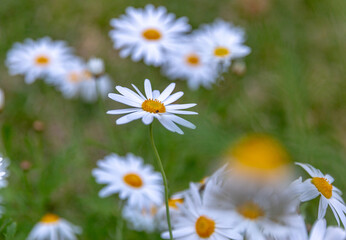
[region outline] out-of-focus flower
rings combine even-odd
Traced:
[[[97,183],[102,184],[107,184],[107,186],[100,191],[99,196],[104,197],[119,193],[119,198],[124,200],[127,199],[128,206],[140,209],[144,208],[149,209],[154,205],[161,205],[163,201],[163,187],[161,173],[154,172],[152,166],[143,164],[143,160],[141,158],[129,153],[125,157],[121,157],[115,154],[108,155],[102,160],[98,161],[98,168],[93,170],[92,173],[95,178]]]
[[[313,227],[312,228],[310,235],[309,240],[345,240],[346,238],[346,233],[344,229],[336,227],[329,227],[327,228],[326,220],[325,219],[321,219],[317,221],[316,221]]]
[[[102,59],[98,58],[92,58],[88,60],[87,65],[88,69],[93,76],[98,77],[104,74],[105,70],[104,63]]]
[[[158,211],[157,207],[153,205],[150,209],[143,208],[143,209],[134,208],[130,206],[126,205],[123,209],[122,214],[124,218],[128,223],[129,228],[134,230],[137,231],[144,231],[150,233],[155,231],[158,230],[158,222],[156,216]]]
[[[328,174],[324,175],[321,171],[315,168],[308,164],[296,163],[296,164],[304,169],[312,178],[310,178],[298,185],[297,184],[297,189],[300,194],[300,200],[303,202],[308,201],[320,196],[319,206],[318,213],[318,220],[325,216],[328,204],[332,210],[335,217],[340,226],[340,219],[345,228],[346,226],[346,217],[345,215],[346,211],[346,207],[344,202],[341,196],[341,191],[332,184],[334,182],[334,178]]]
[[[217,67],[216,63],[212,61],[199,51],[196,47],[196,43],[195,38],[191,37],[184,40],[174,51],[170,51],[167,55],[167,60],[164,66],[163,71],[165,75],[172,79],[180,79],[187,80],[188,85],[191,89],[196,90],[200,85],[206,88],[210,88],[215,81],[218,76]]]
[[[81,228],[76,226],[54,214],[48,214],[44,215],[40,222],[36,224],[28,236],[27,240],[48,240],[46,239],[53,240],[77,240],[76,235],[81,233]]]
[[[31,39],[27,39],[24,43],[18,43],[14,44],[13,48],[9,51],[7,55],[6,64],[9,69],[10,75],[16,75],[18,74],[25,75],[25,80],[27,84],[33,83],[36,79],[41,78],[46,78],[49,76],[61,73],[64,69],[64,63],[71,58],[71,49],[66,46],[65,42],[61,41],[53,41],[48,37],[46,37],[35,41]]]
[[[222,209],[216,209],[217,202],[212,203],[208,201],[209,197],[205,197],[210,194],[209,189],[211,189],[212,181],[208,181],[206,189],[201,196],[197,188],[192,184],[190,188],[190,194],[186,195],[184,204],[179,206],[181,210],[181,214],[177,222],[173,227],[173,235],[174,239],[184,240],[199,239],[221,240],[228,239],[242,239],[241,235],[234,229],[234,224],[231,224],[230,218],[225,216]],[[169,232],[164,232],[161,236],[165,239],[169,239]],[[210,206],[214,206],[216,208],[211,208]]]
[[[229,163],[229,168],[232,169],[232,174],[235,175],[240,179],[251,182],[256,183],[274,184],[279,183],[290,178],[290,173],[291,173],[289,165],[290,159],[288,154],[283,146],[275,139],[268,135],[262,134],[251,134],[244,137],[231,148],[226,157]]]
[[[143,9],[136,9],[132,7],[128,7],[126,10],[126,15],[122,15],[120,18],[111,20],[111,25],[115,28],[109,33],[114,43],[114,48],[120,49],[120,57],[126,57],[130,55],[133,61],[138,61],[143,59],[146,64],[157,66],[161,65],[167,58],[165,54],[167,50],[174,50],[176,43],[181,38],[183,34],[190,30],[191,26],[187,24],[188,19],[184,17],[183,18],[175,19],[175,15],[167,12],[166,8],[161,6],[157,8],[149,4]]]
[[[96,79],[93,75],[88,69],[85,63],[81,59],[76,58],[66,63],[64,71],[60,73],[49,79],[50,82],[57,86],[57,87],[62,93],[66,98],[72,98],[80,96],[84,100],[88,102],[92,102],[96,100],[100,94],[103,97],[107,96],[112,86],[111,81],[108,76],[104,75],[97,78]]]
[[[196,112],[181,110],[195,106],[197,104],[170,104],[181,98],[184,92],[178,92],[171,95],[175,87],[175,83],[171,83],[161,94],[158,90],[152,90],[150,81],[147,78],[144,83],[146,97],[141,93],[135,85],[131,85],[136,89],[137,93],[125,87],[117,86],[116,89],[120,94],[111,93],[107,96],[115,101],[131,106],[132,108],[113,110],[106,112],[109,114],[127,114],[116,121],[117,124],[124,124],[141,118],[143,123],[147,125],[152,123],[155,117],[167,130],[181,134],[184,132],[176,125],[176,123],[189,128],[194,129],[195,125],[184,119],[174,114],[184,114],[186,115],[197,114]]]
[[[9,164],[9,160],[5,158],[0,154],[0,188],[3,188],[7,186],[8,182],[7,183],[7,178],[9,175],[8,169],[7,168]]]
[[[236,61],[236,62],[232,64],[232,70],[235,74],[240,76],[244,75],[244,74],[246,71],[246,66],[245,62],[241,61]]]
[[[179,220],[179,216],[181,213],[179,206],[183,204],[185,200],[185,197],[186,191],[182,191],[184,192],[179,192],[175,194],[170,198],[168,202],[171,221],[172,225],[173,225],[177,224]],[[158,208],[157,216],[156,217],[158,220],[159,226],[158,224],[158,229],[162,231],[164,231],[168,230],[167,218],[166,213],[166,208],[165,203]]]
[[[231,24],[222,20],[216,20],[215,22],[209,25],[202,25],[200,29],[196,30],[193,34],[197,40],[197,45],[200,49],[203,54],[204,54],[210,59],[222,65],[222,69],[220,70],[225,71],[230,65],[232,59],[242,58],[251,53],[251,49],[244,45],[245,39],[245,35],[244,30],[238,27],[235,27]]]

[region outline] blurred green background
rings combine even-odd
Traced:
[[[295,161],[310,163],[335,177],[335,185],[345,192],[346,188],[345,161],[346,131],[346,80],[345,47],[346,31],[346,0],[293,0],[289,1],[261,0],[177,0],[173,1],[95,0],[1,0],[0,12],[0,87],[5,91],[6,105],[0,116],[1,138],[1,151],[11,159],[9,186],[1,191],[6,209],[5,217],[17,222],[17,232],[14,239],[25,239],[33,225],[48,211],[52,211],[82,227],[84,231],[80,239],[115,239],[117,208],[116,196],[100,200],[98,193],[102,186],[96,184],[90,173],[98,160],[113,151],[121,155],[131,152],[144,158],[146,162],[155,164],[149,140],[148,128],[138,121],[122,126],[115,126],[115,117],[104,114],[108,110],[122,107],[109,99],[93,104],[85,104],[78,100],[66,100],[53,88],[39,81],[27,86],[21,76],[10,77],[4,64],[6,53],[14,42],[21,42],[26,38],[38,38],[49,36],[57,40],[64,40],[75,49],[76,54],[88,58],[93,56],[105,58],[107,71],[116,84],[128,87],[133,82],[142,90],[144,77],[151,79],[155,88],[162,90],[171,82],[160,74],[160,69],[133,62],[129,59],[120,59],[108,36],[110,19],[123,14],[127,6],[143,7],[148,3],[165,6],[178,16],[187,16],[194,28],[220,17],[246,29],[247,43],[253,50],[245,60],[247,71],[240,75],[231,71],[210,90],[200,89],[194,92],[189,90],[185,82],[177,81],[177,89],[186,92],[180,102],[194,102],[199,104],[195,108],[199,115],[186,118],[197,125],[197,130],[184,129],[185,135],[181,136],[168,131],[156,123],[154,128],[157,145],[165,166],[172,192],[187,188],[189,181],[197,181],[209,174],[220,165],[219,159],[230,144],[248,132],[264,132],[272,134],[282,141]],[[158,235],[143,234],[125,230],[124,239],[159,239]],[[304,204],[303,209],[310,223],[317,217],[317,206]],[[331,223],[335,223],[328,209],[328,215]]]

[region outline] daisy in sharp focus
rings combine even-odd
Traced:
[[[27,239],[28,240],[77,240],[76,234],[81,234],[81,228],[76,226],[54,214],[49,213],[42,217],[39,223],[37,223],[31,231]]]
[[[16,43],[13,47],[7,54],[6,64],[9,69],[10,75],[16,75],[18,74],[25,75],[25,82],[29,84],[34,82],[37,78],[45,78],[49,76],[61,73],[64,69],[63,64],[71,58],[71,49],[66,46],[65,42],[61,41],[52,41],[49,37],[45,37],[35,41],[31,39],[27,39],[24,43]]]
[[[126,57],[130,55],[133,61],[138,61],[143,59],[146,64],[157,66],[161,65],[166,59],[165,51],[174,49],[176,45],[176,41],[182,37],[184,33],[188,32],[192,28],[187,24],[188,19],[184,17],[183,18],[175,19],[175,15],[167,12],[166,8],[161,6],[157,8],[149,4],[143,9],[136,9],[132,7],[128,7],[126,10],[126,15],[123,15],[116,19],[111,19],[111,25],[115,28],[110,32],[110,36],[113,40],[115,49],[120,49],[120,57]]]
[[[70,98],[81,97],[84,101],[89,102],[96,101],[100,94],[103,97],[107,96],[112,86],[112,82],[107,75],[101,75],[95,76],[89,69],[86,63],[82,60],[78,58],[75,58],[65,63],[65,67],[63,71],[55,75],[48,79],[49,82],[54,84],[61,91],[65,98]]]
[[[222,65],[222,71],[226,71],[226,70],[230,65],[232,59],[241,58],[246,56],[252,52],[250,48],[244,45],[245,39],[245,35],[244,30],[238,27],[234,27],[231,23],[226,22],[222,20],[216,20],[215,22],[209,25],[202,25],[202,27],[194,32],[193,34],[198,41],[197,45],[201,51],[210,59]]]
[[[163,71],[165,75],[171,79],[180,79],[187,80],[188,85],[191,89],[196,90],[200,86],[202,86],[209,89],[216,80],[218,76],[217,67],[216,63],[212,61],[203,54],[196,48],[195,43],[195,38],[191,37],[181,42],[174,51],[168,52],[167,56],[167,60],[163,67]]]
[[[303,202],[308,201],[320,196],[319,206],[318,213],[318,220],[325,216],[328,205],[329,205],[339,225],[340,225],[340,219],[345,228],[346,226],[346,218],[345,214],[346,212],[346,207],[344,202],[341,196],[342,192],[332,184],[334,182],[334,178],[328,174],[324,175],[321,171],[315,168],[308,164],[296,163],[296,164],[304,169],[312,178],[310,178],[298,185],[297,188],[298,192],[300,192],[300,200]]]
[[[207,207],[207,205],[213,205],[213,203],[206,202],[205,196],[209,194],[209,191],[212,181],[208,181],[206,189],[201,196],[195,185],[191,185],[189,193],[186,197],[183,205],[179,206],[181,213],[179,217],[173,226],[173,238],[179,240],[198,240],[202,239],[219,240],[238,239],[242,239],[241,235],[236,231],[234,229],[234,225],[231,224],[228,217],[225,217],[224,212],[220,209]],[[165,232],[160,236],[165,239],[169,239],[169,232]]]
[[[132,85],[137,92],[137,93],[125,87],[117,86],[116,89],[120,94],[111,93],[107,96],[115,101],[131,106],[131,108],[107,111],[108,114],[128,114],[116,120],[117,125],[124,124],[141,118],[143,123],[147,125],[151,124],[155,118],[168,130],[182,134],[184,132],[175,124],[179,124],[188,128],[195,129],[195,125],[184,119],[174,114],[194,115],[199,113],[188,111],[183,110],[185,109],[193,107],[197,104],[171,104],[183,96],[183,92],[178,92],[171,95],[175,87],[175,83],[171,83],[161,94],[158,90],[152,90],[150,81],[147,78],[144,83],[146,97],[141,93],[135,85]]]
[[[127,201],[128,206],[139,209],[144,209],[142,208],[150,209],[154,205],[158,205],[162,204],[164,191],[161,174],[154,171],[151,165],[143,165],[143,159],[134,155],[129,153],[125,157],[121,157],[115,154],[108,155],[97,163],[98,167],[91,172],[96,179],[96,182],[100,184],[107,184],[107,186],[100,191],[99,196],[102,197],[106,197],[115,194],[119,194],[119,198]]]

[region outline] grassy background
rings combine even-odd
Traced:
[[[223,18],[245,28],[248,36],[247,44],[254,50],[246,59],[247,71],[242,77],[230,72],[210,91],[202,89],[192,93],[186,86],[185,82],[178,82],[177,89],[186,92],[181,102],[196,102],[199,116],[187,117],[198,126],[196,130],[185,130],[185,135],[172,134],[155,123],[156,140],[166,168],[172,192],[188,187],[188,182],[198,180],[218,167],[218,159],[232,142],[246,133],[255,131],[273,134],[283,142],[289,151],[293,160],[310,163],[335,177],[335,185],[346,191],[345,163],[346,129],[346,83],[345,78],[346,0],[293,0],[289,1],[261,0],[185,0],[165,1],[157,0],[150,3],[165,6],[178,16],[188,16],[194,29],[217,18]],[[4,65],[6,53],[13,43],[29,37],[34,39],[46,36],[67,41],[83,57],[97,56],[105,59],[108,72],[117,84],[129,87],[132,82],[142,89],[144,77],[151,79],[156,89],[163,89],[170,81],[159,74],[161,70],[119,58],[108,36],[110,19],[121,15],[127,6],[143,7],[149,1],[121,0],[2,0],[0,8],[0,87],[4,89],[6,96],[6,106],[0,116],[1,138],[1,151],[11,159],[11,174],[9,188],[2,190],[6,208],[6,215],[18,223],[18,230],[14,239],[24,239],[34,224],[48,211],[52,211],[83,227],[84,231],[81,239],[114,239],[117,217],[116,197],[99,199],[97,194],[101,187],[95,183],[90,173],[100,158],[113,151],[122,155],[130,152],[143,157],[148,163],[154,163],[149,141],[147,127],[137,121],[123,126],[115,126],[114,117],[105,115],[106,110],[118,108],[118,104],[108,99],[94,104],[85,104],[77,100],[66,100],[52,88],[39,81],[31,85],[25,85],[22,77],[10,77]],[[125,239],[160,239],[155,235],[146,235],[125,230]],[[317,212],[316,206],[305,206],[310,223],[315,219]],[[44,125],[44,131],[37,131],[33,128],[35,121],[41,121]],[[20,167],[24,160],[33,166],[26,172]]]

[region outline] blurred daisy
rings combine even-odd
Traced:
[[[92,102],[98,99],[99,94],[104,97],[108,94],[112,86],[111,80],[105,75],[99,76],[96,78],[89,70],[86,64],[81,60],[76,58],[66,63],[64,71],[50,78],[49,81],[56,85],[58,88],[66,98],[72,98],[80,96],[84,100],[88,102]]]
[[[316,221],[312,228],[309,240],[345,240],[346,238],[346,234],[345,230],[337,227],[329,227],[327,228],[326,220],[325,219],[321,219],[317,221]]]
[[[168,202],[171,221],[171,222],[173,226],[178,223],[179,217],[181,213],[179,206],[183,204],[184,202],[185,190],[184,192],[180,192],[175,194],[170,198]],[[168,230],[167,218],[166,211],[166,206],[164,203],[158,210],[157,214],[157,218],[159,223],[159,230],[164,231]]]
[[[9,160],[5,158],[0,154],[0,188],[3,188],[7,186],[8,182],[7,183],[7,178],[9,175],[8,169],[7,168],[9,164]]]
[[[173,225],[173,235],[174,239],[189,240],[194,239],[209,239],[214,240],[237,239],[242,239],[241,235],[234,230],[234,226],[231,224],[228,217],[226,219],[223,211],[214,209],[206,206],[209,204],[206,200],[205,195],[210,193],[206,190],[201,197],[197,188],[193,185],[191,185],[190,192],[186,197],[184,205],[180,205],[181,213],[178,222]],[[160,236],[165,239],[169,239],[169,232],[165,232]],[[217,206],[215,202],[213,206]],[[209,185],[211,181],[206,184]]]
[[[191,26],[187,24],[188,19],[184,17],[183,18],[175,19],[175,15],[167,12],[166,8],[161,6],[157,8],[149,4],[143,9],[136,9],[132,7],[128,7],[126,10],[126,15],[122,15],[120,18],[111,20],[111,25],[115,28],[110,32],[110,36],[113,40],[115,49],[120,49],[120,57],[126,57],[131,55],[133,61],[138,61],[143,59],[146,64],[157,66],[161,65],[167,58],[164,53],[168,50],[174,49],[176,45],[176,41],[180,39],[183,34],[190,30]]]
[[[111,93],[107,96],[115,101],[131,106],[131,108],[107,111],[108,114],[127,114],[116,121],[117,124],[124,124],[141,118],[143,123],[147,125],[152,123],[155,117],[167,130],[181,134],[184,132],[176,125],[176,123],[189,128],[195,129],[195,125],[180,117],[174,114],[184,114],[186,115],[197,114],[196,112],[181,110],[195,106],[197,104],[171,104],[183,96],[183,92],[178,92],[171,95],[175,87],[175,83],[171,83],[161,94],[158,90],[152,90],[150,81],[147,78],[144,83],[146,97],[141,93],[135,85],[131,85],[136,89],[137,93],[125,87],[117,86],[116,89],[120,94]]]
[[[238,27],[235,27],[231,24],[222,20],[216,20],[215,22],[209,25],[202,25],[201,29],[197,30],[193,33],[198,41],[197,45],[204,54],[209,58],[219,63],[223,66],[223,72],[230,64],[232,59],[241,58],[251,53],[251,49],[243,44],[245,40],[245,35],[244,30]]]
[[[5,96],[4,92],[0,87],[0,113],[3,109],[5,104]]]
[[[45,78],[49,76],[61,73],[64,69],[63,65],[67,60],[71,58],[71,49],[66,46],[65,42],[61,41],[52,41],[49,37],[45,37],[35,41],[31,39],[27,39],[24,43],[16,43],[11,50],[7,54],[6,64],[9,69],[10,75],[16,75],[18,74],[25,75],[25,81],[29,84],[33,82],[39,78]]]
[[[167,60],[164,66],[163,70],[165,74],[171,79],[183,79],[188,81],[188,85],[191,89],[196,90],[200,85],[206,88],[210,88],[215,81],[218,76],[216,64],[211,61],[196,48],[194,38],[190,38],[183,43],[178,46],[174,51],[170,51],[167,55]]]
[[[123,200],[127,199],[127,204],[131,207],[139,209],[143,209],[144,208],[149,209],[154,205],[160,205],[163,201],[163,187],[161,174],[153,171],[152,166],[143,164],[143,160],[141,158],[129,153],[125,157],[121,157],[115,154],[108,155],[103,160],[99,160],[97,164],[99,168],[93,170],[92,173],[95,178],[97,183],[102,184],[107,184],[107,186],[100,191],[99,196],[101,197],[105,197],[119,193],[119,198]]]
[[[303,202],[308,201],[320,196],[319,206],[318,213],[318,220],[325,216],[328,205],[329,205],[339,225],[340,225],[340,219],[345,228],[346,226],[346,217],[345,215],[346,211],[346,207],[344,202],[341,196],[341,191],[332,184],[335,179],[328,174],[324,175],[321,171],[315,168],[308,164],[298,163],[295,164],[301,167],[312,177],[303,182],[297,186],[300,193],[300,200]]]
[[[138,231],[144,231],[148,233],[151,233],[158,229],[157,212],[158,211],[157,207],[153,205],[150,209],[143,208],[143,209],[134,208],[130,206],[126,205],[124,206],[122,213],[123,217],[128,223],[128,227],[133,230]]]
[[[40,222],[36,224],[28,236],[27,240],[48,240],[46,239],[53,240],[77,240],[76,235],[81,233],[81,229],[67,221],[54,214],[46,214],[40,221]]]

